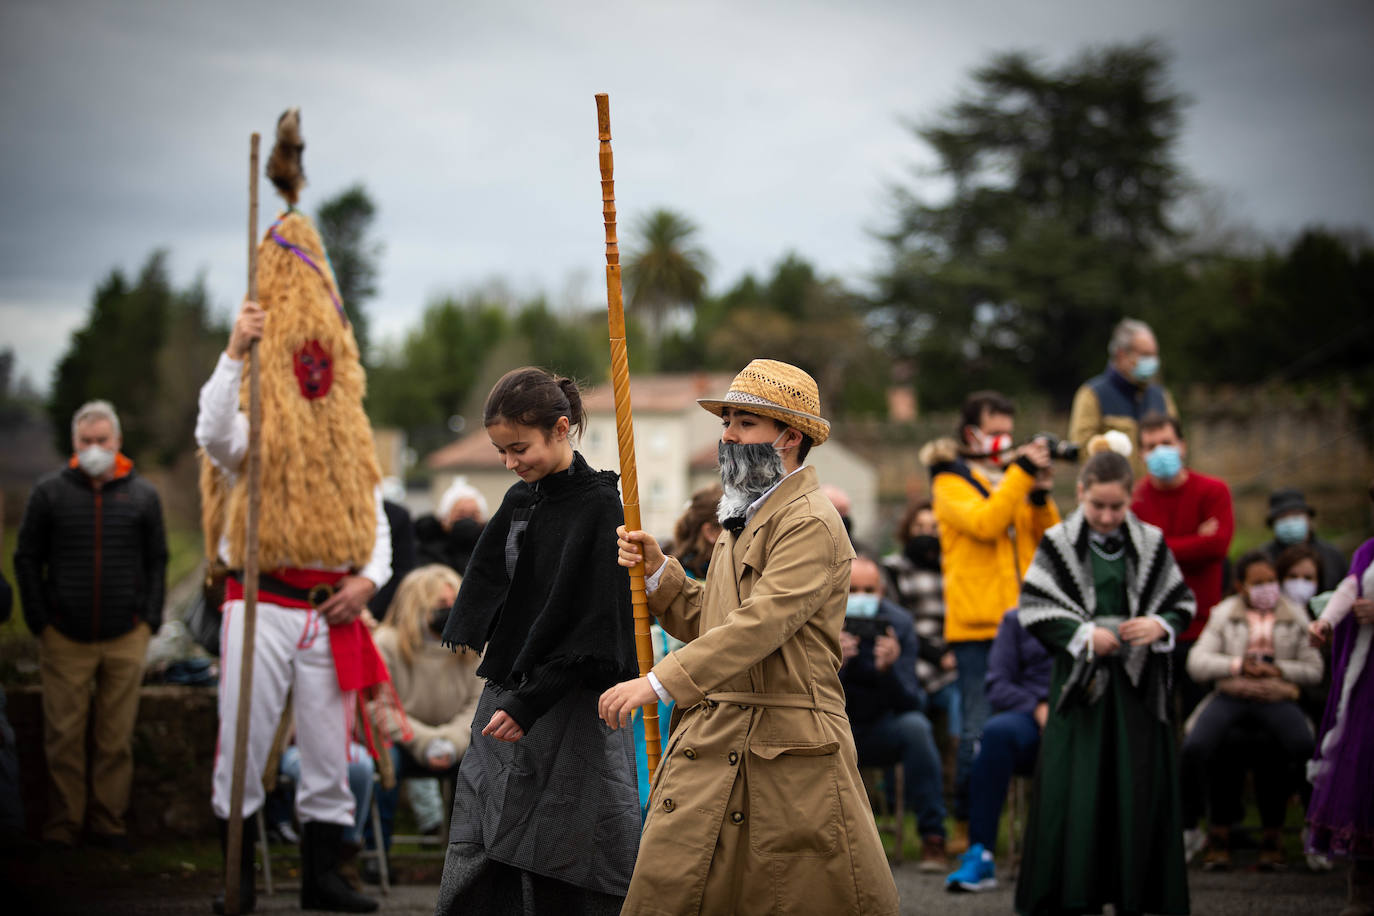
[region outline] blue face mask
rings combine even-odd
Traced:
[[[1132,371],[1133,378],[1137,381],[1144,382],[1153,378],[1159,372],[1159,360],[1157,356],[1150,355],[1146,355],[1138,358],[1135,366]]]
[[[879,597],[875,594],[851,592],[848,597],[846,612],[846,617],[863,618],[873,618],[877,616],[879,601]]]
[[[1300,543],[1307,541],[1309,530],[1309,525],[1307,517],[1302,515],[1291,515],[1277,520],[1274,524],[1275,536],[1280,543],[1287,545]]]
[[[1146,455],[1146,464],[1149,474],[1157,480],[1166,481],[1172,480],[1178,476],[1182,468],[1182,459],[1179,449],[1173,445],[1158,445]]]

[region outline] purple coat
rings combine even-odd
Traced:
[[[1021,625],[1016,610],[1012,609],[1003,616],[988,656],[988,669],[985,680],[985,694],[992,713],[1015,711],[1031,714],[1038,703],[1048,701],[1052,664],[1052,658],[1044,646]]]
[[[1371,644],[1374,640],[1374,624],[1360,624],[1352,613],[1347,614],[1334,631],[1332,647],[1332,684],[1314,756],[1308,770],[1313,789],[1307,817],[1310,828],[1309,845],[1310,850],[1344,858],[1374,859],[1374,782],[1369,778],[1374,769],[1374,665],[1370,665]],[[1367,572],[1374,561],[1374,538],[1356,550],[1349,570],[1360,586],[1359,596],[1370,597]]]

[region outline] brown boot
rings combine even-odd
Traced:
[[[1341,910],[1339,916],[1374,916],[1374,860],[1357,860],[1352,861],[1348,875],[1348,897],[1346,907]]]
[[[1203,869],[1209,871],[1218,871],[1230,869],[1231,859],[1228,827],[1214,827],[1209,830],[1207,842],[1207,848],[1203,858]]]
[[[968,850],[970,844],[968,833],[969,826],[967,821],[955,820],[953,834],[946,843],[946,851],[949,856],[956,856],[961,855]]]
[[[1260,871],[1274,871],[1283,869],[1286,865],[1286,859],[1282,848],[1281,831],[1277,828],[1264,828],[1263,837],[1257,866]]]
[[[922,836],[921,856],[918,866],[919,871],[929,873],[944,873],[948,867],[948,856],[945,838],[939,835],[933,835]]]
[[[362,893],[363,889],[363,884],[358,867],[358,856],[362,848],[360,844],[344,841],[340,845],[339,858],[336,871],[354,891]]]

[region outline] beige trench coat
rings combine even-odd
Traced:
[[[704,584],[687,578],[675,560],[669,560],[649,605],[667,632],[689,643],[660,662],[653,671],[676,701],[675,722],[657,777],[624,914],[897,913],[897,894],[862,784],[838,673],[841,658],[839,638],[845,611],[853,550],[836,510],[818,490],[815,470],[806,466],[783,481],[739,535],[721,534]]]

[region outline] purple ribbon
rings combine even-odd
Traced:
[[[348,326],[348,319],[342,304],[327,276],[310,256],[309,254],[280,235],[276,230],[282,221],[280,219],[271,225],[269,232],[270,236],[278,245],[291,251],[318,274],[325,283],[327,291],[344,325]]]

